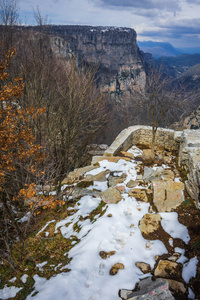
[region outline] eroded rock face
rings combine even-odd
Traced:
[[[99,81],[102,91],[117,94],[121,92],[127,92],[132,89],[143,89],[146,81],[146,76],[143,65],[143,54],[140,52],[136,42],[136,34],[135,30],[128,28],[102,27],[80,26],[50,26],[50,32],[54,37],[52,40],[53,49],[58,54],[70,56],[70,53],[75,52],[76,56],[80,62],[83,61],[94,64],[99,65],[99,71],[100,77]]]

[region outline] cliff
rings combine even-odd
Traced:
[[[127,28],[103,27],[79,26],[50,26],[49,31],[51,35],[53,51],[62,56],[67,57],[73,53],[75,53],[79,63],[84,62],[95,65],[98,65],[98,73],[99,77],[98,84],[103,92],[109,92],[115,96],[126,93],[126,95],[133,89],[143,89],[146,81],[146,77],[143,60],[143,55],[137,46],[136,37],[136,33],[133,29]]]

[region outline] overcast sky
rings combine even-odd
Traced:
[[[138,36],[138,40],[142,41],[146,40],[169,42],[176,47],[200,47],[200,0],[41,0],[19,0],[20,12],[21,21],[31,25],[33,21],[32,14],[34,8],[39,7],[42,14],[47,15],[51,24],[81,25],[130,27],[136,30]]]

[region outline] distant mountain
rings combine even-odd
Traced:
[[[147,41],[143,42],[138,41],[138,45],[141,50],[146,53],[151,53],[154,58],[157,59],[160,57],[172,56],[176,56],[182,54],[181,50],[179,50],[173,47],[170,43],[158,42]]]
[[[188,47],[184,48],[180,48],[181,51],[186,54],[200,54],[200,47]]]
[[[177,77],[178,76],[185,72],[190,68],[198,64],[200,64],[200,54],[182,54],[175,57],[161,57],[157,59],[158,62],[167,66],[168,68],[168,72],[170,72],[170,75]]]

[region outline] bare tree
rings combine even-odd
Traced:
[[[15,26],[16,26],[19,20],[19,11],[18,0],[0,0],[0,24],[3,25],[2,28],[2,33],[4,44],[4,45],[6,48],[6,50],[13,46],[13,38]]]
[[[163,126],[168,126],[173,121],[175,121],[175,117],[178,115],[180,116],[181,112],[184,112],[184,105],[185,107],[184,98],[184,89],[179,82],[179,84],[174,84],[171,78],[163,75],[162,67],[156,67],[154,66],[150,68],[147,78],[146,84],[145,91],[141,93],[135,93],[133,97],[133,102],[137,107],[139,106],[142,115],[145,119],[145,123],[152,126],[152,140],[151,144],[152,152],[152,156],[154,156],[156,134],[158,127]]]

